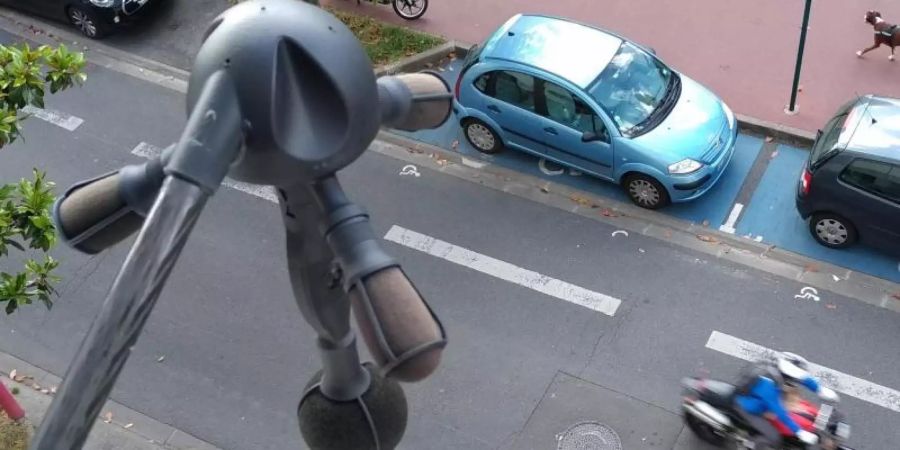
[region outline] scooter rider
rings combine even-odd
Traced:
[[[814,445],[818,443],[818,435],[802,429],[790,416],[783,403],[783,395],[786,389],[793,389],[802,386],[817,394],[825,401],[836,401],[837,396],[832,390],[822,386],[808,373],[808,362],[799,355],[785,352],[778,355],[775,361],[768,361],[755,366],[746,374],[738,387],[738,394],[735,400],[737,409],[745,420],[759,433],[754,438],[755,449],[764,444],[772,448],[780,448],[782,441],[781,433],[768,419],[774,418],[786,427],[802,442],[807,445]]]

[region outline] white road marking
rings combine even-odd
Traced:
[[[418,171],[417,167],[413,165],[409,164],[403,167],[400,172],[399,175],[404,176],[411,175],[415,177],[420,177],[421,174]]]
[[[572,284],[460,247],[426,235],[394,225],[387,233],[384,239],[489,275],[589,309],[613,316],[621,303],[619,299],[600,293],[594,292]]]
[[[810,363],[810,372],[824,385],[844,394],[896,412],[900,412],[900,392],[826,367]],[[713,330],[705,347],[733,357],[748,361],[755,361],[772,355],[774,351],[759,345]]]
[[[233,180],[227,178],[223,181],[222,185],[266,200],[275,203],[279,202],[274,189],[270,186],[257,185]],[[130,152],[135,155],[146,158],[151,158],[157,156],[161,153],[162,149],[142,141]]]
[[[83,119],[58,111],[38,108],[27,104],[22,110],[25,113],[70,131],[74,131],[84,122]]]
[[[462,157],[462,164],[465,166],[478,169],[484,168],[487,164],[486,162],[482,162],[471,159],[464,157]]]
[[[538,162],[538,167],[541,172],[546,175],[551,176],[557,176],[562,174],[565,172],[565,168],[561,168],[557,170],[551,170],[546,167],[546,161],[544,158],[540,158]]]
[[[736,233],[735,232],[735,226],[738,219],[744,207],[743,203],[735,203],[725,223],[721,225],[719,229],[724,232],[732,234]]]
[[[816,289],[812,287],[806,286],[801,289],[800,294],[794,296],[795,299],[812,300],[818,302],[821,300]]]

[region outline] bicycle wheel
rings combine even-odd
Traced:
[[[423,16],[428,6],[428,0],[392,0],[392,7],[397,15],[406,20],[415,20]]]

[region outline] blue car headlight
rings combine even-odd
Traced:
[[[668,173],[673,174],[680,175],[689,174],[697,171],[703,167],[703,164],[699,162],[692,159],[688,158],[668,166]]]

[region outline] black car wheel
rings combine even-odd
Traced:
[[[647,175],[635,173],[627,176],[623,183],[623,187],[626,193],[633,203],[640,207],[653,210],[661,208],[669,204],[670,200],[668,193],[665,187],[655,179]]]
[[[846,248],[852,245],[857,241],[858,235],[855,227],[850,221],[841,216],[831,213],[820,213],[814,215],[809,222],[809,228],[812,235],[821,245],[828,247],[837,249]]]
[[[74,5],[69,8],[68,13],[69,20],[72,25],[79,29],[82,34],[87,37],[93,39],[98,39],[106,36],[106,29],[104,24],[99,18],[95,12],[85,7]]]
[[[478,151],[487,154],[495,154],[500,152],[503,148],[503,144],[499,136],[488,125],[481,121],[476,119],[467,119],[463,124],[464,133],[468,142]]]

